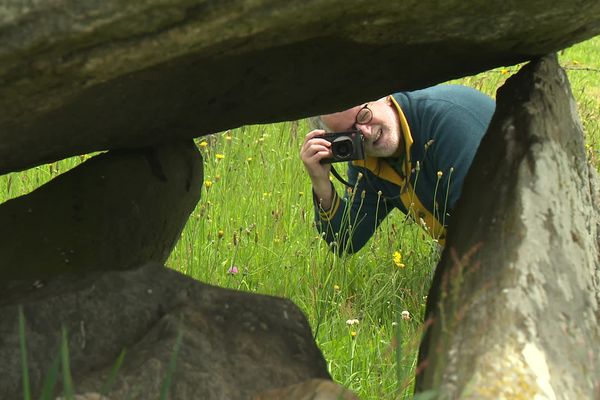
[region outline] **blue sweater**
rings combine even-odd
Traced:
[[[445,230],[461,192],[463,182],[481,140],[488,126],[495,109],[495,100],[474,89],[456,85],[439,85],[421,90],[395,93],[391,96],[399,114],[405,150],[404,156],[398,159],[383,159],[368,157],[348,164],[348,182],[355,186],[354,191],[346,191],[342,199],[335,191],[332,206],[328,211],[321,209],[315,198],[315,217],[317,229],[321,232],[328,243],[335,243],[334,251],[354,253],[364,246],[384,218],[395,208],[408,215],[443,245],[445,237]]]

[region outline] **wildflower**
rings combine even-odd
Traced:
[[[231,275],[235,275],[238,274],[239,271],[237,266],[231,266],[227,271],[227,273]]]
[[[351,331],[350,334],[353,339],[357,336],[357,332],[355,331]]]
[[[500,70],[501,74],[508,74],[509,70],[508,72],[508,69],[504,69],[506,68]]]
[[[220,239],[224,237],[224,232],[223,230],[219,230],[217,234],[218,238]]]
[[[232,136],[230,135],[226,135],[225,138],[227,141],[231,141],[232,140]]]
[[[299,194],[300,197],[304,196],[304,192],[300,191]]]
[[[253,158],[251,157],[249,157],[245,160],[249,162],[253,160]]]
[[[333,286],[334,290],[336,291],[340,291],[340,286],[338,286],[337,284]]]
[[[216,155],[216,159],[219,160],[223,159],[226,157],[222,154],[217,153]]]
[[[210,180],[206,180],[204,183],[204,184],[207,189],[211,187],[213,184],[214,183]]]
[[[443,175],[443,172],[441,170],[437,172],[437,176],[439,180]]]
[[[411,318],[409,311],[405,310],[404,309],[401,313],[401,316],[403,320],[410,320]]]
[[[393,261],[396,266],[400,268],[404,268],[405,266],[406,265],[402,263],[402,256],[400,252],[399,251],[395,251],[393,254]]]
[[[359,320],[357,319],[350,319],[346,321],[346,324],[350,326],[352,326],[358,324],[359,324]]]
[[[581,63],[577,60],[574,60],[572,61],[574,65],[578,65]]]
[[[393,323],[392,321],[392,326],[397,326],[398,324],[398,323],[394,321]]]
[[[217,182],[221,179],[221,176],[220,175],[216,175],[214,178],[216,183]]]
[[[199,146],[202,148],[204,148],[208,146],[208,142],[204,141],[203,141],[199,143]]]

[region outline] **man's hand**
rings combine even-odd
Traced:
[[[331,157],[330,142],[324,139],[320,138],[326,131],[317,129],[309,132],[306,136],[300,152],[300,157],[303,162],[312,183],[313,189],[317,198],[321,200],[321,207],[328,210],[331,206],[333,194],[329,176],[331,164],[327,163],[321,164],[321,160]]]
[[[320,138],[326,131],[318,129],[312,131],[307,134],[300,152],[300,156],[309,175],[312,181],[318,181],[325,180],[329,181],[329,175],[331,166],[329,163],[321,164],[321,160],[331,157],[331,153],[330,149],[331,143],[324,139]]]

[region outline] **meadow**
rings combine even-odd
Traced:
[[[292,121],[275,124],[243,127],[195,139],[206,165],[202,196],[166,266],[209,284],[246,291],[289,298],[302,309],[310,322],[315,340],[322,351],[333,379],[351,389],[363,399],[412,399],[412,387],[426,299],[432,274],[439,256],[439,245],[399,212],[392,213],[365,247],[355,255],[339,257],[330,251],[314,227],[311,188],[299,157],[299,148],[308,129],[305,121]],[[590,161],[600,170],[600,36],[559,53],[559,61],[568,73],[586,134],[586,147]],[[84,160],[88,156],[78,156],[71,159],[0,177],[0,201],[26,193]],[[518,65],[493,70],[455,81],[478,89],[492,96],[507,78],[518,70]],[[339,194],[344,190],[341,184],[334,182]]]

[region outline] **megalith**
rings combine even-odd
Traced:
[[[61,273],[109,268],[122,269],[137,267],[151,261],[163,263],[167,260],[200,196],[203,180],[202,158],[193,141],[188,139],[135,149],[110,151],[93,157],[30,193],[0,204],[0,281],[42,280]]]
[[[264,392],[262,399],[277,388],[287,387],[315,379],[331,381],[325,361],[314,342],[308,322],[301,311],[289,300],[214,287],[191,279],[160,264],[155,263],[125,271],[88,271],[75,275],[62,275],[54,278],[41,288],[31,287],[28,292],[7,290],[0,304],[0,373],[0,392],[3,398],[22,399],[21,357],[20,340],[26,340],[28,371],[33,398],[38,398],[43,382],[60,359],[61,341],[66,340],[71,374],[75,393],[102,393],[110,399],[159,399],[164,389],[171,399],[245,400]],[[19,306],[23,306],[24,335],[19,335]],[[63,374],[59,372],[56,393],[62,393]],[[117,371],[112,385],[107,386],[116,367]],[[333,384],[322,383],[323,388],[332,390]]]
[[[463,191],[428,298],[424,336],[420,350],[417,383],[417,392],[433,390],[439,399],[487,399],[510,398],[587,399],[600,397],[600,195],[596,171],[588,163],[585,156],[582,130],[566,74],[559,66],[555,54],[531,61],[497,91],[497,109],[465,182]]]
[[[278,0],[147,0],[140,2],[125,0],[3,1],[0,27],[0,174],[71,156],[106,149],[141,146],[176,138],[191,138],[244,125],[297,119],[376,99],[395,91],[416,89],[501,66],[510,65],[559,50],[600,33],[600,2],[592,0],[552,0],[507,1],[491,5],[488,0],[434,0],[378,2],[371,1],[317,0],[308,3]]]
[[[301,313],[287,301],[211,288],[162,267],[200,195],[203,164],[190,139],[243,125],[297,119],[380,97],[394,91],[416,89],[497,67],[527,61],[600,34],[600,3],[596,0],[515,1],[493,4],[484,0],[423,0],[418,2],[237,0],[5,1],[0,12],[0,175],[76,155],[108,150],[33,192],[0,205],[0,359],[4,361],[0,394],[20,398],[18,304],[23,306],[31,383],[35,394],[56,357],[58,342],[67,340],[77,393],[98,393],[125,347],[125,357],[108,398],[156,398],[170,373],[179,378],[168,387],[173,398],[239,399],[302,395],[302,390],[338,390],[329,384],[326,367]],[[418,390],[437,389],[451,396],[477,392],[493,398],[508,371],[516,371],[512,386],[524,385],[525,393],[588,395],[597,387],[598,293],[597,195],[581,152],[581,135],[565,76],[550,57],[526,67],[500,94],[499,112],[480,155],[458,215],[429,297],[428,314],[432,322],[421,350],[423,373],[419,377]],[[493,198],[477,191],[486,187],[498,189]],[[558,364],[561,348],[571,356],[565,364]],[[589,371],[580,381],[571,371]]]

